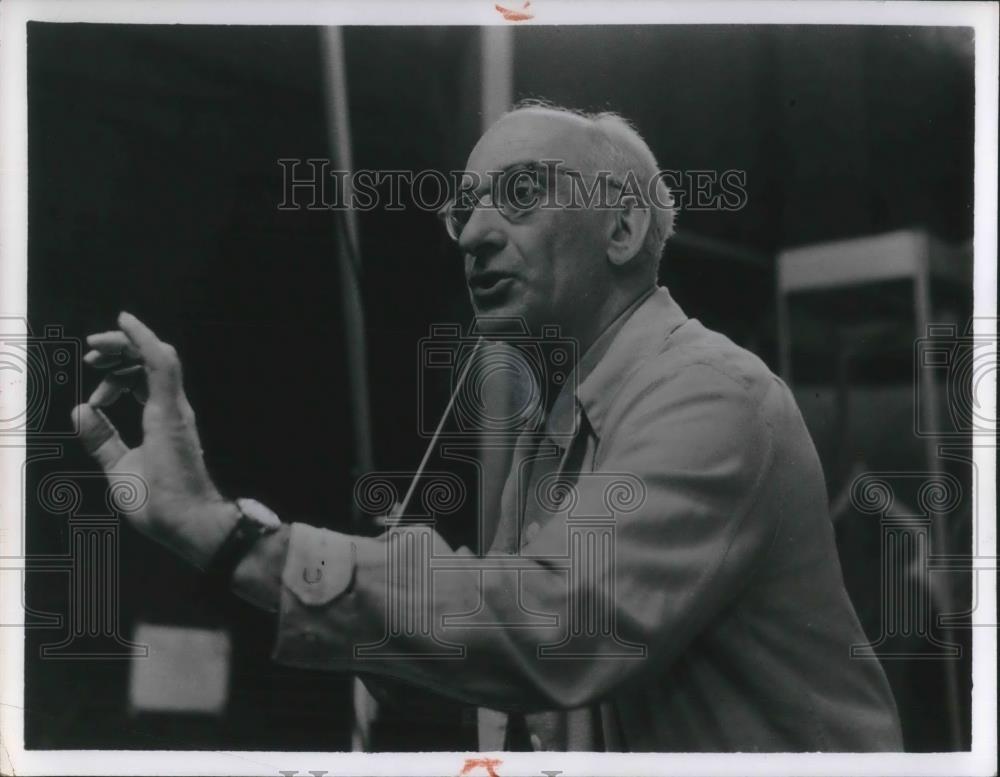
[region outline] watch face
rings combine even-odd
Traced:
[[[276,529],[281,526],[280,518],[270,509],[256,500],[247,498],[240,498],[235,501],[240,510],[249,518],[267,528]]]

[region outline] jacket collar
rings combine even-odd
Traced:
[[[600,438],[603,421],[619,389],[638,363],[654,352],[672,332],[689,319],[670,294],[666,287],[660,286],[640,298],[621,314],[597,339],[580,359],[573,378],[568,382],[551,409],[545,430],[578,429],[580,419],[578,413],[581,409],[595,434]],[[549,439],[564,449],[568,441],[566,437],[548,433]],[[569,414],[578,414],[575,423],[570,419]],[[570,388],[575,384],[575,397]]]

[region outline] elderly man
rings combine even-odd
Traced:
[[[553,324],[579,345],[574,375],[550,406],[539,434],[524,432],[492,526],[492,547],[483,559],[448,548],[428,529],[421,535],[434,544],[435,571],[413,569],[417,556],[389,553],[390,539],[351,536],[280,520],[257,502],[222,498],[206,472],[176,353],[133,316],[121,313],[118,330],[91,336],[87,362],[113,371],[75,415],[85,445],[112,479],[116,473],[140,473],[150,485],[149,502],[132,523],[247,599],[278,614],[275,660],[305,667],[352,671],[413,683],[480,707],[480,748],[654,751],[866,751],[902,748],[895,704],[877,660],[851,658],[850,647],[866,641],[843,585],[818,457],[789,390],[759,359],[687,316],[657,280],[658,263],[674,218],[651,151],[632,126],[618,116],[531,105],[511,111],[486,132],[468,159],[469,188],[443,214],[462,252],[474,309],[482,319],[519,317],[533,333]],[[122,359],[142,362],[148,386],[141,447],[128,449],[99,408],[123,391]],[[633,502],[615,521],[610,546],[591,547],[581,568],[566,567],[574,515],[606,515],[609,483],[631,482]],[[385,629],[400,606],[432,610],[428,628]],[[588,180],[618,194],[611,203],[559,198]],[[573,491],[572,509],[545,497],[554,477]],[[639,181],[652,196],[638,196],[627,182]]]

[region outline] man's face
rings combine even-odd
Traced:
[[[464,256],[466,277],[474,309],[483,327],[489,330],[489,317],[522,318],[535,335],[543,324],[559,324],[562,336],[574,336],[577,322],[593,314],[607,292],[606,262],[607,212],[580,208],[536,208],[511,221],[493,206],[477,206],[461,232],[459,244]],[[484,187],[489,187],[490,174],[523,163],[537,163],[543,160],[561,160],[563,169],[580,171],[586,176],[593,176],[593,135],[583,119],[545,111],[526,111],[509,115],[490,128],[473,149],[467,164],[467,172]],[[568,175],[554,175],[549,186],[569,187]]]

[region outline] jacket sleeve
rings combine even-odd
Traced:
[[[569,488],[553,489],[569,498],[552,506],[551,517],[518,556],[474,556],[466,551],[453,551],[428,527],[398,528],[376,539],[344,535],[299,524],[293,526],[283,574],[275,659],[293,665],[371,673],[400,679],[476,705],[509,710],[572,709],[597,700],[648,670],[661,673],[719,611],[736,598],[770,546],[778,520],[751,509],[772,464],[772,431],[763,412],[764,403],[738,381],[707,363],[671,367],[653,362],[627,381],[604,418],[594,471],[581,474]],[[622,499],[622,483],[632,484]]]

